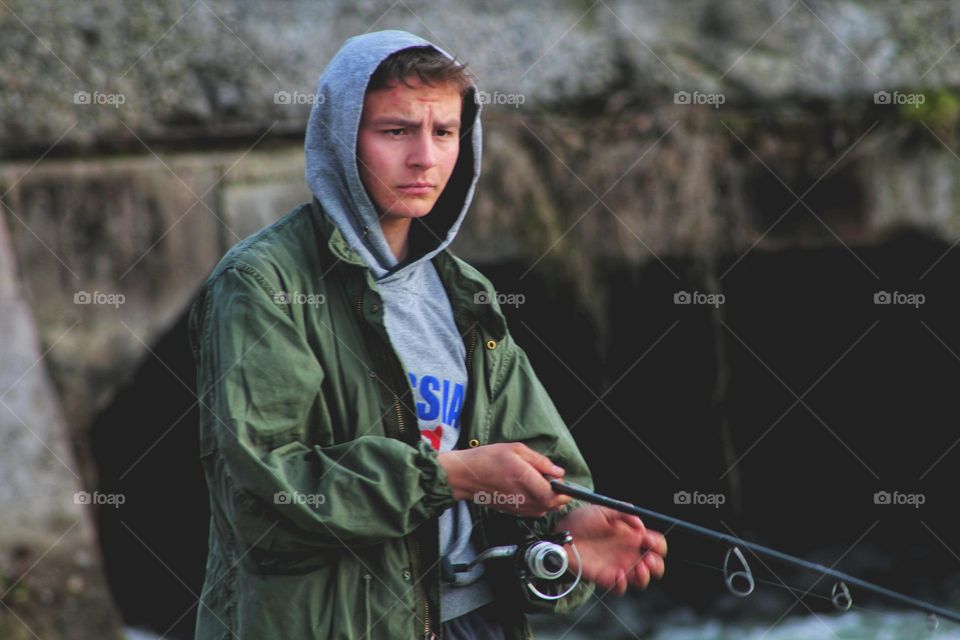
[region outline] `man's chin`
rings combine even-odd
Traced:
[[[410,219],[419,218],[427,215],[431,212],[436,201],[427,202],[420,200],[401,200],[396,202],[385,216],[396,219]]]

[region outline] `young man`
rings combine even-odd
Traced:
[[[552,493],[546,475],[593,487],[587,466],[520,347],[512,340],[489,280],[447,251],[469,207],[480,170],[481,130],[475,84],[449,54],[408,32],[384,31],[348,39],[321,76],[306,135],[307,181],[315,198],[231,249],[212,273],[191,312],[191,335],[201,394],[200,442],[212,513],[206,579],[197,619],[197,638],[446,638],[528,638],[527,611],[568,611],[585,601],[596,585],[619,593],[663,575],[664,536],[645,530],[639,519]],[[580,554],[584,582],[558,602],[537,599],[504,566],[480,565],[449,580],[441,577],[440,558],[465,563],[489,546],[519,542],[525,534],[570,529]],[[538,586],[555,594],[571,583]]]

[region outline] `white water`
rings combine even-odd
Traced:
[[[650,640],[820,640],[867,640],[897,640],[931,638],[957,638],[960,631],[954,623],[942,622],[932,634],[925,614],[899,613],[870,613],[850,612],[845,614],[809,615],[788,618],[779,622],[774,620],[726,625],[714,622],[695,624],[679,624],[665,628],[649,636]]]
[[[665,615],[657,621],[652,633],[643,633],[642,629],[648,626],[625,615],[623,608],[617,607],[616,611],[603,609],[601,617],[593,615],[578,621],[575,616],[552,620],[543,616],[534,616],[533,623],[536,640],[808,640],[889,640],[960,639],[960,625],[941,620],[938,629],[931,631],[927,615],[920,613],[882,611],[790,616],[779,621],[775,619],[728,622],[705,619],[683,610]]]

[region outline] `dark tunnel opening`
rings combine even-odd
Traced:
[[[174,640],[193,637],[197,598],[202,587],[207,546],[209,509],[205,482],[199,460],[195,369],[188,339],[186,313],[154,346],[136,375],[118,393],[111,406],[97,417],[92,433],[92,449],[102,491],[121,493],[127,498],[120,508],[98,510],[96,519],[106,576],[126,625],[152,630]]]
[[[587,459],[599,491],[796,554],[838,569],[943,603],[943,587],[960,574],[960,562],[950,548],[960,532],[951,499],[957,476],[956,390],[960,381],[960,307],[955,285],[960,268],[960,251],[951,251],[929,270],[949,246],[917,232],[903,232],[876,246],[786,250],[728,257],[718,267],[725,299],[717,311],[705,304],[675,305],[675,293],[707,291],[690,263],[667,261],[678,280],[658,261],[637,269],[609,269],[603,274],[609,293],[605,351],[596,349],[597,328],[566,287],[547,284],[518,263],[479,266],[502,294],[524,293],[524,304],[503,306],[515,338],[524,347]],[[154,353],[94,424],[93,449],[102,489],[128,496],[122,508],[98,512],[99,534],[109,582],[126,622],[175,637],[192,638],[196,597],[202,585],[209,513],[204,482],[197,455],[194,373],[184,318],[153,347]],[[683,604],[717,613],[725,593],[719,568],[725,548],[677,534],[672,537],[666,580],[636,598],[656,610]],[[924,294],[923,304],[875,304],[875,293]],[[719,408],[713,405],[719,352],[728,376],[727,394]],[[875,492],[924,496],[923,505],[876,503]],[[818,578],[776,566],[776,576],[803,589]],[[677,492],[724,496],[724,503],[678,503]],[[725,443],[718,416],[722,410],[730,426],[730,440]],[[830,605],[815,597],[808,604],[815,611]],[[822,581],[813,595],[829,593],[830,582]],[[756,561],[753,572],[775,581]]]

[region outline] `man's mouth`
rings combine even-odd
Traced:
[[[396,190],[408,195],[422,195],[431,192],[436,186],[432,183],[421,181],[398,186]]]

